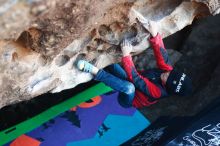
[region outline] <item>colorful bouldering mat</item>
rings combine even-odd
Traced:
[[[43,124],[39,127],[27,133],[22,135],[10,142],[5,145],[8,146],[116,146],[121,144],[133,137],[139,133],[144,129],[149,126],[149,122],[137,109],[133,108],[124,108],[119,105],[117,99],[119,93],[115,91],[99,96],[94,97],[89,100],[74,107]]]

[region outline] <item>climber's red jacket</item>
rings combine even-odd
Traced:
[[[168,71],[171,71],[173,68],[170,63],[169,61],[168,54],[165,48],[161,37],[160,34],[156,34],[158,35],[150,39],[150,43],[151,43],[156,60],[158,69],[155,69],[147,70],[141,73],[137,71],[132,60],[132,58],[129,54],[129,56],[122,57],[122,64],[128,76],[128,80],[133,83],[136,89],[135,93],[135,97],[133,101],[133,106],[139,108],[144,106],[148,106],[157,102],[160,98],[168,96],[168,94],[166,90],[164,85],[162,83],[160,77],[161,73]]]

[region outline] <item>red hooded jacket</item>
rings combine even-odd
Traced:
[[[156,59],[157,65],[160,73],[153,71],[149,71],[150,74],[156,77],[157,76],[159,80],[153,80],[154,78],[149,79],[151,78],[147,75],[143,75],[138,72],[135,68],[134,64],[130,55],[122,58],[122,64],[128,76],[128,80],[133,83],[136,89],[135,93],[135,97],[133,101],[133,106],[139,108],[144,106],[148,106],[157,102],[159,98],[166,97],[168,94],[164,86],[159,78],[161,73],[164,72],[173,70],[173,68],[170,64],[168,56],[168,54],[165,48],[161,37],[160,34],[156,34],[158,35],[150,39],[150,42],[153,48],[154,55]]]

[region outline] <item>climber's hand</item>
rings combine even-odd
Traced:
[[[153,36],[151,37],[155,37],[157,35],[158,31],[158,23],[157,22],[148,20],[141,15],[137,15],[137,18],[138,20],[143,26],[148,32],[149,30],[149,33]]]
[[[127,40],[126,39],[122,41],[124,42],[121,43],[121,48],[123,56],[127,56],[130,55],[131,51],[132,51],[132,47],[131,43]]]
[[[158,33],[158,23],[154,21],[149,21],[149,25],[148,30],[152,36],[153,37],[155,37]]]
[[[144,28],[148,30],[149,28],[149,20],[143,17],[140,13],[136,12],[137,15],[136,16],[138,20],[144,27]]]

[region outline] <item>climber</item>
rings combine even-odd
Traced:
[[[99,69],[91,64],[84,60],[78,61],[77,66],[81,71],[92,73],[94,75],[94,79],[102,82],[119,92],[118,100],[119,104],[125,107],[129,107],[133,106],[138,108],[151,105],[156,103],[160,99],[172,95],[186,96],[190,94],[192,90],[192,84],[190,78],[184,73],[174,70],[170,63],[167,52],[165,48],[161,37],[158,31],[158,23],[151,21],[147,21],[141,18],[138,18],[139,22],[141,22],[143,26],[151,35],[150,41],[157,63],[158,69],[151,69],[140,73],[136,70],[130,54],[132,50],[132,45],[128,40],[124,40],[121,44],[122,56],[122,63],[123,69],[119,64],[115,64],[111,65],[104,69]]]

